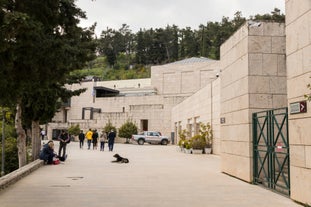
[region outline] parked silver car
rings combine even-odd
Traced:
[[[154,131],[145,131],[136,135],[132,135],[132,141],[134,141],[138,143],[139,145],[143,145],[145,142],[151,144],[158,144],[167,145],[169,142],[169,138],[166,136],[162,136],[160,132]]]

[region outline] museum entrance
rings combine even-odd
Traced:
[[[141,125],[140,123],[141,127],[140,128],[144,131],[148,131],[148,120],[141,120]]]

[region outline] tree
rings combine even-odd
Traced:
[[[285,15],[280,13],[280,9],[276,8],[272,11],[271,10],[271,14],[262,14],[264,15],[258,14],[254,16],[251,16],[250,19],[256,21],[270,21],[281,22],[285,22]]]
[[[141,64],[146,64],[147,60],[146,62],[146,48],[144,36],[144,33],[141,28],[140,30],[136,35],[136,63]]]
[[[112,124],[109,119],[108,123],[104,126],[104,130],[107,134],[108,133],[112,130],[115,132],[116,132],[116,127],[112,125]]]
[[[180,51],[180,57],[182,58],[197,57],[199,53],[199,44],[198,37],[197,33],[190,28],[191,27],[186,27],[186,28],[181,30],[181,40],[180,44],[182,49],[182,51]]]
[[[77,125],[73,125],[68,128],[68,132],[70,136],[70,139],[74,139],[74,136],[78,136],[80,132],[80,127],[78,123]]]
[[[67,92],[63,86],[68,79],[70,71],[84,66],[85,62],[93,59],[95,47],[92,37],[94,33],[94,27],[87,29],[83,29],[77,26],[79,22],[79,18],[86,18],[85,13],[76,7],[73,0],[57,0],[45,1],[37,0],[27,1],[19,0],[13,1],[6,0],[1,1],[0,30],[1,38],[0,42],[5,43],[0,45],[1,67],[1,74],[5,74],[5,76],[0,76],[0,84],[6,87],[0,89],[0,96],[1,104],[13,106],[16,105],[16,111],[15,126],[18,137],[17,142],[20,167],[26,164],[26,157],[25,142],[26,136],[23,122],[29,120],[33,121],[38,129],[40,119],[45,116],[45,121],[53,115],[57,109],[57,100],[64,97],[61,92],[66,91],[65,96],[76,94],[78,92]],[[42,101],[48,97],[53,96],[54,99],[50,100],[49,107],[41,107],[35,102],[30,102],[28,98],[37,95],[37,100]],[[33,114],[25,110],[30,110],[37,113],[32,116],[25,118],[25,114]],[[61,95],[55,98],[53,94]],[[42,112],[39,117],[38,119],[38,112]]]
[[[119,128],[119,137],[126,138],[126,143],[129,143],[129,139],[131,138],[133,134],[137,134],[137,127],[132,121],[128,120]]]

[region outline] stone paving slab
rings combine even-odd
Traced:
[[[0,207],[35,207],[39,206],[50,207],[60,206],[65,207],[141,207],[187,207],[191,206],[244,207],[274,207],[279,206],[296,207],[301,206],[288,198],[255,185],[249,184],[220,172],[220,159],[217,155],[193,154],[185,154],[177,151],[175,146],[150,145],[146,144],[142,146],[133,144],[116,144],[114,152],[80,149],[77,142],[71,142],[68,146],[68,159],[65,163],[58,165],[44,165],[19,181],[0,192]],[[111,163],[114,153],[118,153],[122,156],[129,158],[130,164]]]

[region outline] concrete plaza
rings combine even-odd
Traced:
[[[27,176],[0,192],[0,207],[54,207],[58,206],[65,207],[140,207],[183,207],[196,206],[201,207],[206,206],[229,207],[272,207],[279,206],[296,207],[301,206],[288,198],[258,186],[249,184],[220,172],[220,157],[215,155],[195,154],[185,154],[177,151],[176,146],[146,145],[141,146],[133,144],[116,144],[113,152],[108,152],[106,147],[105,151],[94,150],[80,149],[77,142],[71,142],[68,146],[68,160],[64,163],[57,165],[46,165],[41,167]],[[130,164],[111,163],[114,153],[118,153],[122,156],[129,158]],[[59,146],[56,145],[56,152]]]

